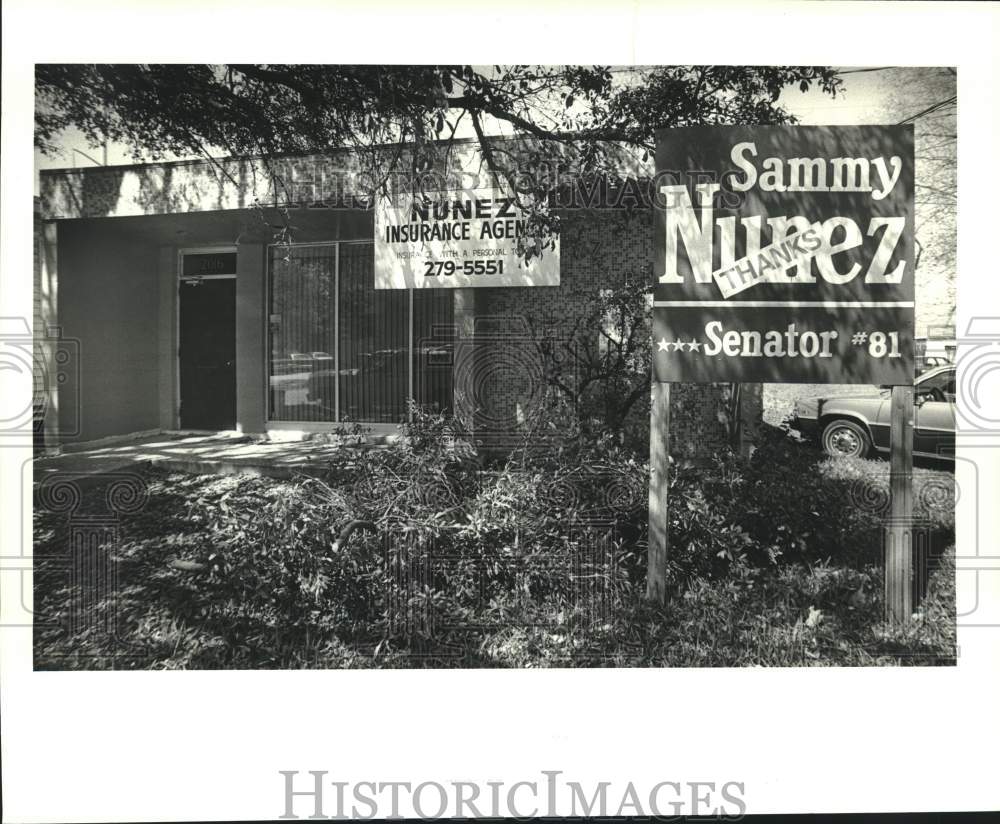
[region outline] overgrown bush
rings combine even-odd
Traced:
[[[416,410],[398,445],[362,451],[333,467],[327,480],[306,479],[255,499],[238,513],[227,513],[212,526],[209,581],[238,614],[263,622],[280,634],[324,633],[381,650],[425,651],[450,646],[465,648],[473,627],[498,627],[527,619],[572,624],[583,616],[631,608],[644,588],[648,467],[613,437],[577,440],[548,453],[520,452],[494,468],[481,465],[468,441],[447,417]],[[802,565],[818,571],[831,564],[864,577],[880,565],[885,465],[820,460],[816,454],[776,437],[763,443],[749,462],[731,454],[720,456],[712,468],[675,465],[670,474],[669,581],[674,598],[701,597],[710,590],[735,602],[775,580],[782,565]],[[795,609],[824,608],[821,593],[802,591]],[[862,580],[844,579],[851,592],[866,589]],[[947,517],[935,527],[950,537]]]
[[[743,559],[752,565],[765,567],[778,561],[812,563],[831,561],[856,569],[882,564],[882,536],[889,505],[888,463],[880,461],[823,458],[819,453],[789,441],[780,432],[765,430],[762,440],[749,461],[730,454],[720,455],[711,469],[675,468],[671,475],[670,496],[675,505],[670,507],[672,565],[686,577],[722,575],[734,560]],[[926,532],[931,543],[940,549],[954,540],[954,484],[950,474],[917,470],[914,477],[915,524]]]
[[[338,535],[352,515],[344,497],[320,482],[308,480],[257,490],[239,487],[216,504],[219,514],[200,513],[208,524],[208,538],[195,558],[207,566],[203,581],[213,594],[213,601],[238,620],[272,629],[276,637],[291,641],[299,640],[308,632],[350,627],[366,618],[367,593],[358,575],[358,559],[334,550]]]
[[[750,461],[723,454],[711,468],[677,464],[669,472],[669,599],[665,608],[644,603],[648,465],[612,436],[572,439],[545,453],[525,448],[498,465],[483,464],[456,425],[443,416],[416,411],[400,442],[380,448],[345,448],[322,476],[287,481],[258,478],[202,479],[151,473],[150,505],[123,525],[117,606],[134,660],[181,667],[493,665],[711,665],[827,663],[940,662],[954,660],[954,596],[942,561],[918,625],[903,632],[881,629],[881,532],[887,500],[888,466],[885,462],[832,460],[777,437],[764,441]],[[953,484],[948,473],[917,470],[916,513],[942,547],[953,541]],[[125,666],[110,640],[87,634],[68,641],[63,630],[45,628],[38,649],[42,666],[69,648],[93,656],[93,665]],[[42,574],[35,604],[65,615],[66,585],[53,589]],[[66,529],[45,513],[35,521],[43,540],[59,551]],[[199,573],[172,568],[171,557],[205,565]]]
[[[542,605],[551,614],[571,615],[592,610],[595,600],[604,604],[625,599],[635,585],[636,552],[625,544],[644,510],[645,468],[615,448],[603,450],[603,462],[570,460],[565,455],[529,456],[522,452],[495,468],[475,463],[465,441],[451,432],[442,437],[443,420],[415,413],[398,454],[373,455],[356,468],[359,482],[354,488],[357,510],[380,516],[373,532],[360,535],[355,544],[377,562],[371,581],[375,595],[376,619],[385,639],[401,644],[427,641],[432,633],[437,643],[466,644],[470,626],[500,626]],[[377,507],[389,497],[394,503],[379,514]]]
[[[213,600],[242,621],[255,623],[290,643],[328,634],[383,650],[467,643],[470,626],[502,626],[535,610],[567,620],[627,602],[642,583],[647,468],[610,439],[572,446],[573,452],[528,459],[523,453],[494,468],[481,466],[468,443],[446,417],[417,411],[399,443],[384,449],[365,449],[332,467],[326,479],[310,478],[268,489],[247,488],[238,508],[231,503],[240,495],[237,490],[199,510],[195,517],[208,525],[210,537],[194,557],[208,566],[204,584],[212,588]]]

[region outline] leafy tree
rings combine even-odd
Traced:
[[[36,147],[49,154],[58,150],[61,131],[76,126],[95,147],[106,141],[130,145],[136,160],[192,155],[207,158],[225,175],[222,154],[238,160],[325,152],[346,147],[372,160],[376,188],[384,190],[390,175],[448,168],[455,143],[470,136],[491,176],[515,194],[528,216],[527,237],[532,240],[560,227],[546,200],[556,183],[549,173],[571,164],[575,173],[587,178],[618,177],[622,150],[649,160],[658,128],[708,124],[786,124],[795,120],[778,100],[786,89],[818,89],[835,96],[843,83],[835,70],[824,67],[726,66],[665,66],[622,68],[574,66],[169,65],[73,65],[39,65],[36,70]],[[619,433],[635,404],[649,395],[649,303],[643,287],[634,282],[622,290],[602,294],[578,317],[571,348],[548,379],[580,408],[586,422],[599,419]],[[499,135],[523,139],[515,149],[493,138]],[[599,341],[587,336],[592,329],[602,329]]]
[[[955,322],[957,182],[957,114],[956,71],[951,68],[943,67],[931,70],[899,69],[893,73],[914,90],[908,95],[895,94],[889,99],[894,111],[905,115],[900,122],[913,122],[915,131],[915,237],[917,245],[916,280],[918,307],[918,335],[927,334],[933,328],[953,326]]]
[[[648,402],[651,370],[651,349],[650,345],[652,292],[645,278],[630,275],[621,283],[590,296],[571,324],[554,344],[545,359],[547,381],[570,401],[577,416],[575,423],[585,435],[608,432],[624,443],[626,434],[632,436],[629,446],[641,452],[648,441],[647,416],[629,421],[631,411]]]
[[[58,150],[61,131],[76,126],[94,146],[111,141],[132,147],[136,160],[180,156],[251,158],[322,152],[346,146],[361,150],[409,143],[411,151],[380,151],[378,158],[382,173],[435,166],[463,133],[473,137],[490,172],[520,195],[543,195],[547,182],[523,174],[525,158],[504,151],[489,135],[504,134],[534,139],[532,165],[572,153],[581,174],[608,170],[608,147],[615,144],[651,153],[656,128],[707,123],[788,123],[793,119],[777,100],[789,85],[805,91],[815,85],[834,95],[842,82],[832,69],[822,67],[676,66],[618,69],[594,66],[552,66],[190,65],[39,65],[36,70],[36,146],[49,155]]]

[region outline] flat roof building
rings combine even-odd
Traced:
[[[393,433],[408,416],[409,402],[461,415],[485,443],[502,446],[529,428],[548,388],[559,385],[571,396],[585,379],[586,359],[626,344],[588,319],[597,298],[610,289],[644,289],[653,283],[653,221],[650,206],[623,198],[556,207],[561,220],[558,285],[473,288],[378,289],[374,210],[361,182],[366,172],[355,151],[272,160],[207,160],[42,171],[40,213],[36,215],[36,345],[46,363],[46,447],[153,431],[231,431],[266,436],[332,431],[357,422],[377,433]],[[734,438],[734,420],[742,422],[745,438],[760,418],[760,386],[686,385],[672,393],[673,452],[692,457],[708,454]],[[633,387],[627,429],[648,432],[648,389]],[[623,163],[616,191],[635,186],[652,172],[636,162]]]

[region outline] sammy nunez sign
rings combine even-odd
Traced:
[[[375,209],[375,289],[427,288],[461,288],[495,286],[559,286],[558,237],[538,239],[527,236],[525,219],[513,197],[493,188],[432,193],[426,197],[404,197],[392,202],[381,202]],[[525,246],[532,252],[528,255],[523,254]]]
[[[913,133],[909,125],[841,127],[699,127],[663,130],[657,133],[653,342],[654,375],[658,381],[711,381],[911,384],[914,376]]]

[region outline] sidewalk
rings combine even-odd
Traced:
[[[129,470],[134,471],[153,465],[178,471],[203,474],[234,474],[243,473],[288,478],[297,473],[311,473],[346,449],[373,448],[371,443],[358,447],[312,440],[302,441],[269,441],[233,434],[190,435],[179,433],[164,433],[144,436],[56,456],[36,458],[34,462],[34,482],[36,486],[47,477],[56,474],[84,477]]]

